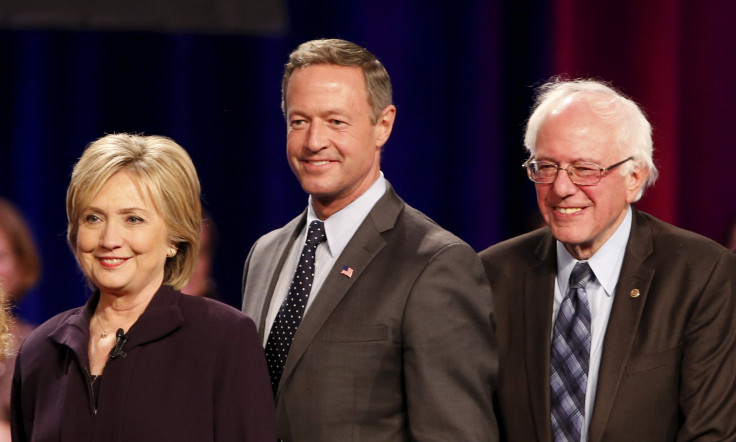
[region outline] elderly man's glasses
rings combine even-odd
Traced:
[[[574,184],[584,186],[594,185],[599,183],[605,173],[612,170],[628,161],[634,158],[631,156],[623,160],[608,167],[602,167],[596,163],[588,162],[578,162],[570,164],[567,168],[563,168],[555,163],[544,161],[536,161],[531,158],[522,165],[526,170],[529,178],[535,183],[546,184],[553,183],[557,176],[559,170],[565,170],[568,174],[570,179]]]

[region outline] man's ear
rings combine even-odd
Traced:
[[[627,202],[630,203],[636,200],[642,187],[646,181],[650,173],[649,168],[643,166],[637,162],[635,162],[633,171],[625,177],[625,182],[627,194]]]
[[[391,134],[396,114],[396,107],[393,105],[389,105],[382,111],[378,118],[375,126],[376,134],[376,146],[380,149],[387,141]]]

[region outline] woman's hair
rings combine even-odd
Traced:
[[[76,250],[77,235],[81,211],[88,205],[110,177],[121,171],[126,171],[134,176],[138,184],[163,219],[168,229],[169,240],[177,249],[176,255],[166,259],[164,274],[164,284],[179,289],[184,286],[192,274],[200,248],[199,237],[201,218],[200,185],[196,170],[187,152],[171,139],[160,136],[144,136],[122,133],[105,136],[88,145],[81,157],[74,167],[67,193],[66,206],[68,222],[67,238],[72,251]]]
[[[4,198],[0,197],[0,229],[5,235],[10,245],[20,273],[20,277],[16,287],[7,295],[17,302],[38,282],[41,272],[41,262],[29,228],[24,218],[14,205]],[[11,289],[6,287],[7,292]]]
[[[10,333],[11,318],[10,309],[8,302],[7,295],[1,284],[0,287],[0,359],[2,359],[10,354],[13,350],[14,342],[13,337]]]

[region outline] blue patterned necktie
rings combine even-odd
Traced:
[[[304,246],[287,296],[281,306],[272,326],[265,350],[266,357],[273,390],[275,396],[294,335],[298,328],[303,317],[314,279],[315,253],[318,245],[327,239],[323,221],[315,220],[310,223],[305,245]]]
[[[578,262],[571,273],[568,291],[561,304],[555,321],[552,340],[550,385],[551,389],[551,420],[554,441],[580,441],[585,414],[585,403],[591,339],[591,316],[585,285],[595,277],[588,264],[584,262]]]

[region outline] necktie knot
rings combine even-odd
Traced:
[[[577,262],[571,273],[569,284],[570,288],[584,288],[587,283],[592,279],[593,275],[592,270],[587,262]]]
[[[319,220],[315,220],[310,223],[306,240],[306,245],[312,246],[316,246],[325,241],[326,239],[326,233],[324,227],[324,222]]]

